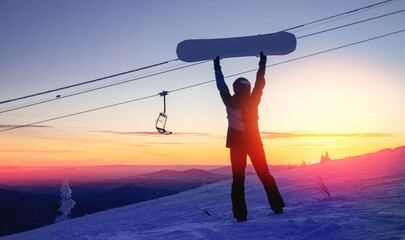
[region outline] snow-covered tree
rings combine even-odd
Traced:
[[[328,151],[326,151],[325,157],[322,153],[320,161],[321,163],[326,162],[332,159],[329,157]]]
[[[61,186],[60,190],[62,199],[58,202],[60,207],[59,208],[57,217],[55,218],[55,222],[59,222],[64,221],[70,219],[70,213],[71,209],[75,207],[76,202],[72,199],[71,194],[72,192],[68,184],[68,180],[66,179],[61,182]]]

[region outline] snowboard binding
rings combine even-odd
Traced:
[[[173,133],[172,132],[165,129],[166,124],[168,116],[167,117],[166,110],[166,102],[165,98],[168,93],[168,91],[163,91],[158,95],[163,96],[164,104],[164,111],[160,113],[156,121],[156,125],[155,126],[158,132],[161,134],[169,135]]]

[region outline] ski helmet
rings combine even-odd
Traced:
[[[233,84],[233,89],[235,93],[236,93],[242,90],[246,89],[246,90],[248,89],[250,93],[251,85],[250,83],[246,78],[240,77],[236,79]]]

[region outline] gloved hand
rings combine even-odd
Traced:
[[[219,55],[218,57],[217,55],[216,59],[213,60],[214,64],[214,69],[215,71],[220,70],[221,70],[220,61]]]
[[[263,52],[260,53],[260,57],[259,66],[261,67],[265,67],[266,65],[267,60],[267,56],[263,54]]]

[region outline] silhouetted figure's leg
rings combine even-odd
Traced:
[[[232,168],[233,178],[231,197],[232,198],[233,212],[234,217],[239,221],[246,221],[247,213],[244,191],[245,172],[247,153],[238,149],[232,148],[230,150]]]
[[[269,203],[272,210],[277,214],[282,213],[285,206],[284,202],[279,191],[274,178],[270,173],[268,167],[266,160],[264,149],[262,147],[258,147],[253,150],[248,152],[252,163],[258,176],[262,183],[266,191]]]

